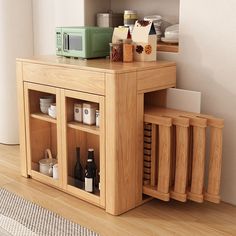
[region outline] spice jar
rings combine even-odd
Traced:
[[[123,51],[122,42],[119,41],[115,43],[110,43],[110,59],[113,63],[114,62],[122,61],[123,57]]]
[[[74,104],[74,120],[80,122],[84,121],[83,120],[83,108],[82,110],[83,104],[81,103],[78,103]]]
[[[83,123],[89,125],[95,125],[96,123],[96,111],[98,108],[98,104],[94,103],[83,103]]]
[[[123,41],[123,62],[133,62],[133,46],[132,41],[131,39],[127,39]]]

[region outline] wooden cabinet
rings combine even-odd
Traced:
[[[109,214],[118,215],[131,209],[143,203],[143,195],[142,191],[143,181],[143,133],[144,111],[144,93],[176,86],[176,63],[163,61],[155,62],[111,63],[106,59],[92,60],[78,60],[55,57],[42,57],[38,58],[17,60],[17,77],[19,101],[19,111],[21,154],[21,171],[23,176],[30,177],[59,189],[105,209]],[[94,194],[89,193],[80,188],[76,187],[73,170],[75,165],[76,155],[75,150],[78,145],[81,150],[81,162],[84,167],[87,157],[87,151],[91,146],[95,151],[95,160],[100,176],[100,189],[96,189]],[[77,101],[97,103],[100,113],[100,124],[99,128],[75,122],[73,117],[74,105]],[[39,160],[44,158],[44,153],[47,148],[51,149],[54,158],[58,159],[59,173],[58,181],[39,172]],[[52,95],[56,103],[58,118],[54,119],[40,112],[39,105],[39,98],[44,95]]]

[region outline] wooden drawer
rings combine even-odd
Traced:
[[[92,71],[72,69],[61,67],[45,65],[36,64],[28,63],[23,63],[23,80],[25,81],[62,88],[71,89],[95,94],[101,95],[105,95],[105,77],[104,73],[96,72]]]
[[[172,66],[170,67],[166,67],[153,70],[147,70],[141,71],[137,73],[137,79],[138,92],[149,92],[167,88],[174,87],[176,86],[176,66]]]

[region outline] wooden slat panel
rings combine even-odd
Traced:
[[[176,162],[175,177],[174,190],[172,194],[171,192],[171,197],[177,200],[181,201],[185,201],[187,200],[186,189],[187,180],[188,162],[188,147],[189,143],[188,138],[188,128],[186,127],[176,126]]]
[[[203,202],[203,188],[204,180],[205,160],[205,156],[206,136],[206,130],[203,126],[202,128],[203,121],[200,121],[199,126],[194,126],[193,129],[193,154],[192,171],[191,188],[189,193],[188,194],[188,198],[191,200],[198,202]],[[197,125],[197,120],[194,120],[194,124]],[[206,126],[206,119],[205,121],[205,128]]]
[[[209,165],[208,186],[207,191],[205,194],[204,198],[209,201],[216,203],[220,203],[220,194],[219,196],[220,188],[221,169],[222,161],[222,128],[215,127],[211,127],[210,140],[210,158]]]
[[[152,125],[152,142],[151,147],[152,145],[151,152],[151,186],[156,186],[157,184],[157,147],[156,149],[157,145],[157,139],[158,141],[157,132],[157,125],[153,124]]]
[[[158,181],[157,190],[162,193],[169,193],[169,186],[170,174],[170,170],[171,144],[171,136],[170,127],[166,126],[161,126],[160,124],[159,129],[159,157],[158,176]]]

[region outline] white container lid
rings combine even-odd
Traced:
[[[134,10],[126,10],[125,9],[124,14],[136,14],[138,13]]]
[[[153,22],[162,20],[162,17],[159,15],[152,15],[150,16],[146,16],[145,15],[144,20],[152,20]]]

